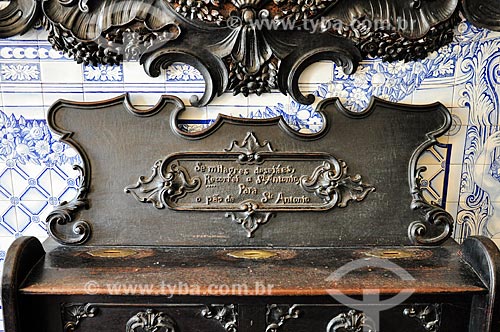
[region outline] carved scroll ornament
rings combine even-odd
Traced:
[[[424,152],[428,148],[437,143],[437,138],[448,130],[451,125],[451,114],[441,106],[439,109],[445,117],[445,121],[442,127],[435,131],[427,134],[427,141],[420,145],[414,152],[411,158],[408,173],[409,184],[412,197],[411,208],[421,213],[422,217],[420,220],[414,221],[408,226],[408,237],[414,244],[427,245],[431,245],[440,244],[450,238],[453,232],[454,219],[449,213],[440,206],[434,203],[428,201],[424,198],[421,184],[422,178],[422,173],[426,171],[426,166],[417,167],[417,163],[419,158]]]
[[[421,324],[423,328],[427,332],[438,332],[440,328],[441,322],[441,318],[442,306],[439,304],[432,304],[430,305],[413,305],[403,310],[403,314],[408,317],[415,320]]]
[[[153,204],[155,208],[162,209],[166,207],[180,211],[213,211],[225,212],[226,216],[242,226],[250,238],[260,226],[265,224],[278,212],[326,211],[336,207],[345,208],[350,201],[362,201],[371,192],[375,191],[375,187],[364,183],[360,174],[349,175],[346,162],[324,153],[275,152],[268,140],[261,144],[253,131],[248,133],[240,144],[236,139],[222,152],[211,151],[194,153],[180,152],[155,162],[150,176],[140,176],[136,184],[125,187],[124,191],[140,202]]]
[[[77,330],[79,326],[81,321],[87,318],[91,318],[95,317],[98,313],[98,308],[92,304],[88,303],[86,304],[64,303],[61,307],[61,311],[63,322],[64,328],[64,332],[73,332]]]
[[[452,41],[454,26],[459,22],[459,10],[474,24],[496,30],[500,29],[500,15],[496,1],[462,0],[461,7],[458,0],[435,1],[423,0],[321,0],[309,1],[287,0],[43,0],[14,0],[0,12],[0,39],[25,32],[39,20],[48,31],[49,40],[55,49],[63,51],[80,63],[93,64],[117,64],[124,60],[140,60],[149,76],[158,76],[163,68],[174,62],[185,62],[197,68],[205,78],[206,88],[203,97],[192,96],[191,103],[195,106],[203,106],[225,91],[230,90],[235,94],[262,94],[276,88],[303,104],[313,104],[314,96],[301,94],[298,88],[298,79],[302,71],[310,64],[322,59],[335,61],[347,74],[353,73],[362,57],[380,57],[387,61],[418,59]]]

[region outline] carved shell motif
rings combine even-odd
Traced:
[[[363,56],[381,57],[387,61],[420,59],[452,40],[454,26],[460,21],[459,10],[474,24],[492,29],[500,30],[500,15],[496,1],[463,0],[460,8],[458,0],[434,1],[426,0],[190,0],[16,0],[0,11],[0,38],[23,33],[39,20],[49,32],[49,40],[55,49],[63,51],[80,62],[88,64],[114,64],[131,59],[140,60],[149,76],[158,76],[164,67],[178,60],[192,65],[201,71],[207,85],[205,93],[201,98],[194,96],[190,102],[195,106],[205,106],[216,96],[230,89],[235,94],[261,94],[276,88],[303,104],[312,104],[314,96],[301,94],[298,88],[298,78],[303,70],[312,63],[323,59],[335,61],[348,74],[354,72]]]
[[[126,324],[126,332],[176,332],[176,325],[172,318],[162,312],[156,312],[151,309],[147,309],[146,311],[142,311],[133,316]]]

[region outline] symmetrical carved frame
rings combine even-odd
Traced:
[[[321,138],[327,133],[329,125],[324,107],[333,103],[339,111],[351,118],[364,118],[378,105],[390,106],[395,104],[374,98],[368,111],[361,113],[352,112],[343,107],[338,99],[333,99],[320,104],[317,111],[326,122],[322,130],[312,134],[304,134],[291,129],[282,117],[273,119],[257,120],[241,119],[220,115],[212,126],[200,132],[191,133],[180,130],[177,121],[179,115],[185,107],[178,98],[166,96],[154,107],[147,111],[136,110],[125,95],[120,97],[98,103],[74,103],[63,101],[58,102],[48,112],[48,122],[51,130],[60,135],[62,140],[77,150],[83,158],[81,186],[78,196],[70,202],[64,202],[47,217],[48,230],[54,239],[63,244],[81,244],[87,241],[91,234],[91,223],[78,219],[79,213],[82,209],[88,208],[88,196],[91,179],[91,163],[85,152],[76,141],[72,139],[73,133],[58,127],[55,121],[55,115],[58,109],[68,106],[80,109],[121,105],[130,112],[140,117],[155,115],[167,104],[173,104],[176,110],[171,113],[170,121],[173,133],[189,140],[201,139],[211,135],[226,122],[259,125],[278,123],[280,128],[292,137],[303,140]],[[436,112],[441,113],[444,119],[441,127],[426,135],[427,139],[414,151],[408,165],[408,185],[413,200],[407,203],[411,209],[421,212],[422,217],[408,225],[408,237],[414,244],[425,245],[434,245],[442,243],[452,235],[454,222],[453,217],[438,205],[432,204],[423,197],[421,185],[421,174],[426,168],[417,166],[418,159],[430,147],[437,144],[437,138],[445,133],[451,125],[451,115],[443,105],[432,105]],[[136,184],[125,188],[125,193],[129,193],[142,203],[153,203],[156,208],[178,209],[173,197],[184,197],[191,189],[195,189],[200,185],[177,168],[175,172],[184,174],[176,177],[173,171],[167,172],[172,167],[160,160],[153,167],[153,175],[149,178],[142,176]],[[360,175],[348,176],[339,163],[336,176],[334,171],[331,180],[327,175],[325,184],[341,190],[335,194],[334,205],[326,204],[326,208],[321,206],[319,210],[329,210],[335,206],[346,207],[348,200],[362,201],[369,192],[374,190],[373,186],[362,184]],[[259,225],[266,223],[275,211],[283,211],[277,208],[265,210],[256,214],[256,208],[250,211],[242,204],[240,213],[233,209],[233,220],[241,224],[250,236]],[[250,153],[244,142],[235,142],[221,154],[229,153],[236,160],[248,158],[248,153],[253,158],[266,158],[256,153]],[[275,153],[269,142],[260,143],[256,140],[251,144],[257,144],[259,148],[255,147],[262,155]],[[310,186],[316,196],[321,197],[324,186]],[[212,211],[213,209],[187,207],[183,210],[194,211]],[[317,182],[312,174],[306,182]],[[325,197],[326,203],[332,201],[332,197]],[[183,159],[183,153],[179,152],[176,156]],[[252,135],[248,132],[247,138],[250,142]],[[155,173],[158,169],[162,170],[160,175]],[[148,186],[149,181],[153,183],[153,188]],[[245,214],[239,219],[237,214]],[[257,220],[248,222],[248,218]],[[311,208],[307,205],[306,210]]]
[[[190,103],[194,106],[206,106],[214,97],[230,89],[235,94],[261,94],[277,88],[302,104],[312,104],[314,95],[303,95],[298,89],[298,79],[303,70],[312,63],[321,60],[333,60],[348,74],[353,73],[363,57],[380,57],[387,61],[420,59],[451,41],[455,25],[460,21],[460,13],[477,26],[500,30],[500,12],[495,0],[449,0],[441,1],[419,0],[327,0],[304,1],[292,0],[38,0],[14,0],[0,12],[0,38],[24,33],[38,21],[49,31],[49,40],[55,49],[63,51],[81,64],[117,64],[124,60],[139,60],[149,76],[158,76],[163,68],[174,62],[183,62],[195,66],[205,78],[206,88],[203,97],[193,96]]]

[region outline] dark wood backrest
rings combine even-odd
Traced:
[[[234,246],[325,246],[439,244],[450,236],[453,220],[446,212],[424,200],[419,189],[419,171],[416,166],[419,155],[450,127],[450,114],[442,104],[414,106],[389,103],[374,98],[368,110],[362,113],[353,113],[347,110],[335,99],[324,101],[317,108],[324,121],[323,130],[314,134],[297,133],[281,119],[249,120],[221,116],[206,130],[194,134],[180,131],[177,120],[185,108],[180,100],[166,95],[159,104],[147,111],[135,110],[125,96],[97,103],[79,103],[59,101],[50,109],[48,117],[50,127],[79,151],[83,159],[80,194],[74,201],[63,204],[48,217],[49,232],[59,241],[66,244],[115,245]]]

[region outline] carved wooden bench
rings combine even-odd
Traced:
[[[450,113],[440,104],[416,106],[394,104],[375,99],[365,113],[351,113],[335,99],[322,102],[317,108],[325,123],[318,133],[300,133],[289,127],[283,119],[249,120],[220,116],[208,129],[190,134],[179,129],[178,119],[185,108],[180,100],[166,95],[156,107],[146,111],[135,110],[124,96],[99,103],[56,102],[48,113],[49,126],[82,155],[80,190],[74,201],[63,203],[46,218],[51,238],[42,246],[36,238],[23,237],[16,240],[6,256],[2,293],[6,332],[71,331],[183,332],[188,331],[324,331],[328,332],[381,331],[491,331],[500,328],[496,294],[499,252],[489,239],[473,236],[460,245],[451,239],[454,220],[446,211],[424,199],[420,182],[423,169],[416,167],[419,156],[450,128]]]

